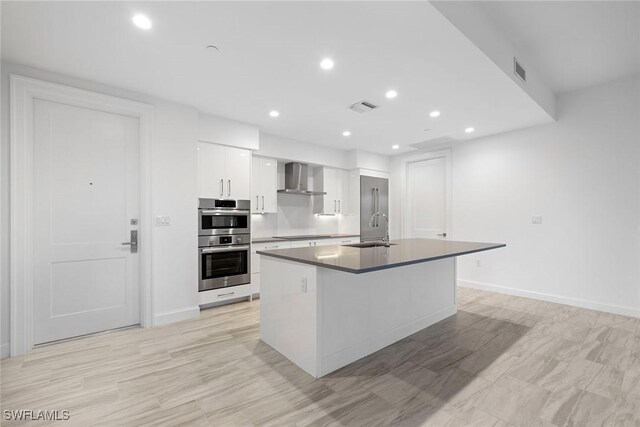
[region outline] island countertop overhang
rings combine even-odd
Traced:
[[[358,274],[399,267],[407,265],[438,260],[505,247],[504,243],[465,242],[448,240],[432,239],[402,239],[391,241],[392,246],[388,247],[358,248],[338,245],[257,251],[257,254],[341,271],[349,273]]]

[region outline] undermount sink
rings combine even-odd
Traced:
[[[364,243],[350,244],[344,245],[342,246],[361,248],[384,247],[388,247],[393,245],[397,245],[394,243],[374,242],[366,242]]]

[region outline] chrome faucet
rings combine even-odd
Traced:
[[[385,246],[390,247],[390,242],[389,244],[390,239],[389,232],[389,220],[387,215],[378,211],[374,213],[371,217],[369,221],[369,225],[371,228],[374,224],[374,221],[376,217],[380,216],[384,218],[386,222],[386,235],[382,240],[385,244]]]

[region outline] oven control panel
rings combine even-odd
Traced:
[[[241,234],[237,235],[217,236],[199,236],[199,247],[214,246],[239,245],[243,245],[250,244],[250,234]]]

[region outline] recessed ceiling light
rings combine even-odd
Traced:
[[[269,116],[273,117],[276,118],[274,117],[279,117],[280,113],[278,111],[274,110],[273,110],[269,112]]]
[[[331,70],[334,66],[334,61],[330,58],[324,58],[320,63],[320,67],[325,70]]]
[[[394,90],[388,90],[385,95],[387,97],[385,98],[391,99],[396,97],[397,96],[397,92]]]
[[[469,127],[465,129],[466,134],[467,133],[470,133],[474,132],[475,129],[473,127]]]
[[[152,24],[150,20],[147,16],[141,14],[137,14],[133,16],[132,20],[134,24],[138,27],[142,29],[149,30],[152,26]]]
[[[351,135],[351,132],[347,130],[345,131],[343,131],[342,134],[343,136],[347,137]]]
[[[391,148],[395,150],[399,149],[400,146],[396,144],[395,146],[394,144]]]
[[[430,117],[434,118],[439,117],[441,113],[438,111],[433,111],[429,114],[430,116]]]

